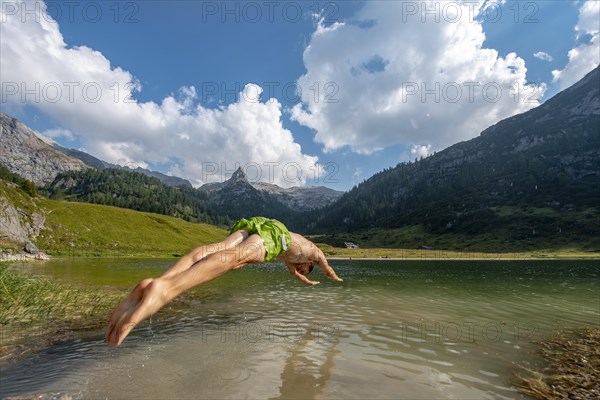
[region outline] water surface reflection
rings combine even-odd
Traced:
[[[600,313],[597,262],[568,261],[554,262],[461,262],[333,261],[334,268],[345,279],[342,285],[322,280],[321,286],[305,287],[292,280],[283,265],[254,266],[233,272],[190,292],[135,330],[120,349],[109,347],[102,341],[103,331],[90,332],[16,363],[2,365],[1,396],[62,391],[76,398],[142,399],[151,398],[262,398],[281,399],[304,398],[522,398],[510,384],[518,365],[528,366],[535,361],[530,354],[532,340],[538,340],[553,331],[563,328],[598,324]],[[51,262],[42,272],[75,284],[132,285],[143,277],[158,275],[171,262],[142,260],[92,261]]]

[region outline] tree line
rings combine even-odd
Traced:
[[[58,175],[52,183],[40,188],[40,192],[49,198],[57,200],[80,201],[172,216],[191,222],[201,222],[221,226],[230,225],[230,219],[217,213],[211,205],[206,191],[183,185],[175,187],[164,184],[156,178],[146,176],[140,173],[115,169],[87,169],[85,170],[64,172]]]

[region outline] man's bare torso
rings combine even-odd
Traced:
[[[291,232],[292,242],[288,247],[287,251],[283,252],[277,259],[284,261],[285,263],[296,264],[301,264],[313,261],[317,262],[320,258],[320,250],[310,241],[298,234]]]

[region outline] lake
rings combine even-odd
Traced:
[[[281,263],[245,267],[190,291],[134,330],[119,349],[104,343],[104,331],[84,332],[65,342],[1,367],[1,397],[61,391],[80,399],[259,398],[370,398],[419,399],[450,398],[473,399],[523,398],[512,385],[514,374],[539,362],[533,353],[533,342],[564,328],[600,325],[600,261],[449,261],[335,260],[330,262],[344,283],[328,282],[319,271],[312,272],[322,284],[309,288],[294,280]],[[159,276],[174,260],[104,259],[55,260],[29,270],[77,285],[132,286],[142,278]]]

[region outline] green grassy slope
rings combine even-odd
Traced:
[[[83,256],[106,255],[148,255],[157,256],[180,255],[201,244],[211,243],[223,239],[227,234],[225,230],[206,224],[190,223],[177,218],[113,207],[82,203],[50,200],[38,197],[33,199],[19,189],[5,182],[0,181],[0,196],[8,199],[9,203],[29,213],[38,208],[45,210],[46,215],[45,228],[35,241],[39,248],[51,255],[79,255]]]

